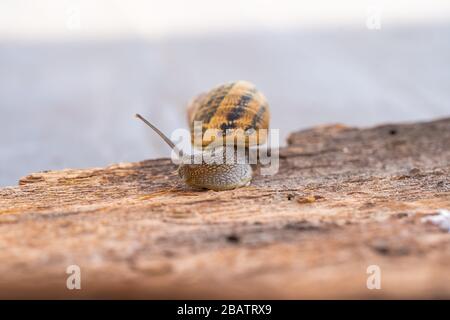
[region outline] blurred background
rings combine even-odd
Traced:
[[[280,129],[282,146],[290,132],[310,126],[338,122],[350,125],[367,126],[388,122],[427,120],[450,115],[450,0],[375,1],[353,0],[330,1],[262,0],[164,0],[159,1],[101,0],[1,0],[0,5],[0,186],[15,185],[20,177],[32,172],[54,169],[101,166],[124,161],[136,161],[156,157],[168,157],[170,153],[166,145],[132,116],[137,112],[142,113],[168,134],[178,128],[187,128],[185,105],[193,96],[216,85],[233,80],[243,79],[253,82],[269,99],[272,117],[271,127]]]

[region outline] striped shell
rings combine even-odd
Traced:
[[[267,130],[259,131],[262,129],[268,129],[270,116],[268,103],[264,95],[256,89],[252,83],[245,81],[237,81],[218,86],[206,93],[201,94],[194,98],[188,107],[188,118],[193,145],[197,147],[206,147],[216,140],[223,137],[235,139],[235,143],[241,144],[245,142],[246,146],[258,145],[265,143],[267,136]],[[194,132],[194,125],[195,121],[201,121],[201,129],[202,137],[195,137]]]

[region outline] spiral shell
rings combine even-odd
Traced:
[[[192,144],[197,147],[205,147],[210,145],[220,137],[222,142],[222,137],[231,138],[238,144],[245,143],[246,146],[259,145],[265,143],[267,136],[267,130],[269,126],[269,106],[266,98],[252,83],[245,81],[237,81],[218,86],[206,93],[201,94],[194,98],[188,107],[188,119],[191,132]],[[195,121],[201,121],[201,137],[195,137]]]

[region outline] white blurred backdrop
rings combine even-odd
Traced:
[[[37,171],[70,167],[102,166],[121,161],[136,161],[154,157],[169,157],[169,150],[156,136],[132,117],[137,112],[144,114],[168,134],[179,127],[186,127],[185,103],[193,96],[218,84],[232,80],[243,79],[255,83],[267,96],[271,105],[272,127],[281,129],[282,145],[289,132],[314,125],[339,122],[351,125],[365,126],[388,122],[427,120],[450,115],[450,1],[343,1],[195,0],[137,1],[1,0],[0,5],[0,185],[15,185],[21,176]]]

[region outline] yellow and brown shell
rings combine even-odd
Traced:
[[[252,83],[245,81],[237,81],[218,86],[206,93],[201,94],[194,98],[188,107],[188,119],[191,132],[192,144],[197,147],[205,147],[210,145],[220,137],[232,138],[236,144],[241,144],[245,142],[245,146],[259,145],[265,143],[267,138],[267,130],[269,126],[269,106],[266,98]],[[201,121],[201,137],[194,135],[194,125],[196,121]]]

